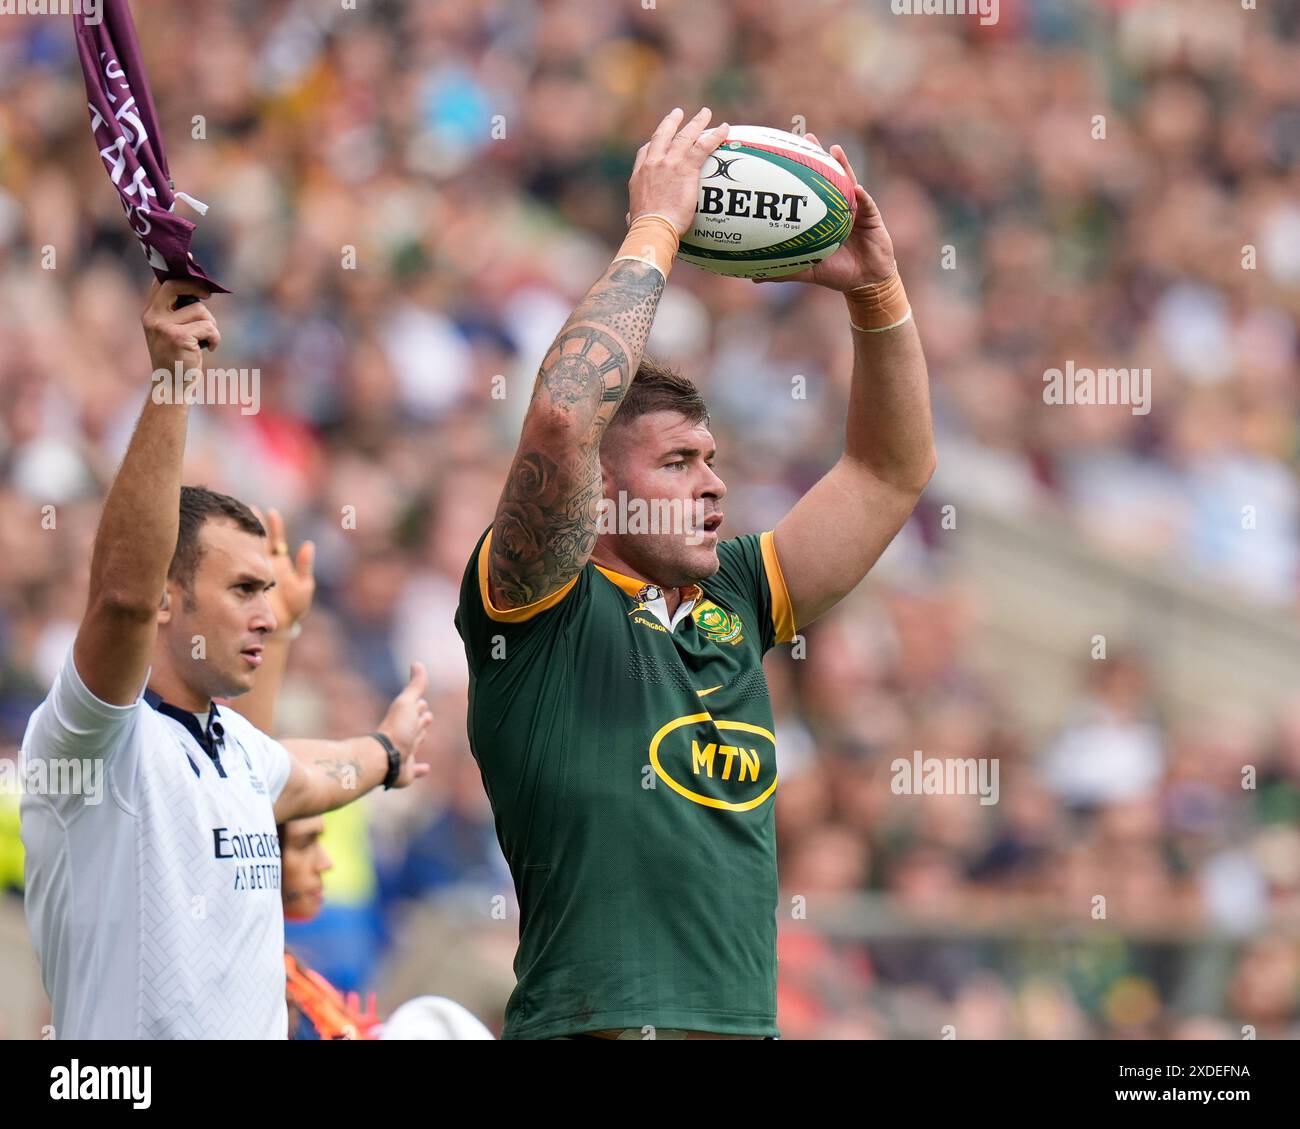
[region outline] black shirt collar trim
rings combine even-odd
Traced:
[[[218,708],[215,703],[210,703],[206,727],[201,727],[194,713],[183,709],[168,702],[150,688],[145,689],[144,699],[153,709],[181,723],[216,766],[220,775],[226,776],[219,757],[219,749],[224,739],[224,728],[219,719]]]

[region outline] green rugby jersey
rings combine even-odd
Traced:
[[[505,1038],[541,1038],[612,1028],[653,1026],[749,1035],[776,1035],[776,912],[778,900],[774,812],[777,772],[773,715],[761,659],[768,648],[792,640],[796,626],[770,531],[720,542],[720,571],[682,596],[698,600],[671,632],[637,598],[644,582],[590,563],[560,591],[523,608],[503,611],[491,607],[487,581],[490,528],[480,540],[465,572],[455,623],[465,644],[470,672],[468,734],[494,812],[497,835],[511,870],[521,911],[516,987],[507,1006]]]

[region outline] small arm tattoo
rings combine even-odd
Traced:
[[[337,781],[344,789],[353,790],[357,788],[361,770],[359,762],[354,759],[345,759],[329,757],[317,757],[314,763],[324,774]]]

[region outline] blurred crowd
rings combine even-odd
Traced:
[[[932,381],[940,469],[921,508],[870,582],[808,632],[805,658],[768,657],[780,752],[781,1026],[786,1036],[878,1037],[1069,1037],[1300,1036],[1300,698],[1274,715],[1212,725],[1163,714],[1153,672],[1137,653],[1081,669],[1074,705],[1048,740],[1030,740],[1012,709],[1013,690],[970,665],[972,608],[935,529],[937,502],[950,487],[1008,514],[1060,514],[1086,544],[1159,566],[1176,562],[1202,583],[1286,615],[1297,607],[1297,327],[1300,323],[1300,0],[1244,7],[1224,0],[1001,0],[998,20],[892,15],[888,1],[390,0],[231,0],[194,6],[137,0],[133,7],[177,187],[211,206],[193,245],[197,259],[234,293],[211,302],[222,326],[221,364],[261,369],[259,412],[209,407],[192,413],[186,479],[286,513],[291,540],[316,540],[320,593],[292,659],[279,714],[283,734],[346,735],[369,730],[417,657],[430,667],[436,728],[423,785],[333,820],[327,913],[290,934],[342,988],[454,968],[477,985],[471,1006],[493,1024],[508,992],[517,911],[464,727],[467,671],[452,620],[464,564],[494,509],[540,357],[622,237],[632,157],[666,110],[710,105],[715,119],[811,132],[843,147],[882,209],[921,329]],[[139,317],[149,276],[93,145],[68,19],[0,17],[0,756],[12,754],[81,617],[97,512],[148,386]],[[699,382],[711,409],[732,534],[770,528],[837,456],[853,352],[841,301],[801,284],[756,286],[678,265],[659,311],[650,350]],[[890,763],[914,750],[1000,760],[1001,800],[893,794]],[[1042,373],[1074,365],[1150,368],[1152,412],[1044,405]],[[12,796],[0,799],[0,879],[20,886]],[[807,399],[791,400],[793,375],[806,377]]]

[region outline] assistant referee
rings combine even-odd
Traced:
[[[380,784],[402,787],[428,770],[413,759],[432,717],[422,696],[426,675],[418,668],[373,734],[344,741],[275,741],[237,713],[212,702],[250,691],[276,621],[267,595],[275,576],[263,526],[247,506],[228,496],[180,485],[189,405],[149,395],[105,504],[95,540],[86,613],[49,694],[32,715],[21,746],[27,762],[46,762],[30,779],[104,782],[102,790],[27,790],[21,801],[22,838],[26,849],[25,906],[59,1038],[287,1038],[279,823],[340,807]],[[154,287],[143,321],[154,373],[172,374],[176,364],[203,387],[201,341],[217,347],[221,335],[203,301],[176,309],[181,294],[204,299],[207,291],[191,283],[170,282]]]

